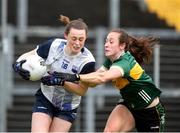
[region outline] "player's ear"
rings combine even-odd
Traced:
[[[68,34],[64,33],[64,38],[67,39],[67,35]]]

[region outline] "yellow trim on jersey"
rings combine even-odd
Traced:
[[[123,88],[130,83],[129,82],[127,79],[121,77],[119,78],[118,78],[112,81],[113,85],[118,89],[122,89]]]
[[[144,71],[141,66],[140,66],[137,62],[134,67],[130,70],[130,75],[132,78],[137,80],[138,79],[139,79]]]

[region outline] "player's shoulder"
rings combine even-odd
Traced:
[[[67,40],[59,38],[55,38],[52,43],[52,44],[57,45],[66,45],[67,41]]]
[[[84,55],[88,55],[88,54],[92,55],[91,51],[87,48],[86,47],[83,47],[82,51],[81,49],[81,53]]]
[[[52,41],[51,48],[56,49],[63,49],[67,42],[67,40],[58,38],[56,38]]]
[[[85,47],[83,47],[83,49],[81,51],[82,55],[89,56],[89,55],[93,56],[93,55],[89,49]]]
[[[81,50],[82,55],[81,53],[81,55],[87,58],[90,58],[94,60],[95,62],[95,59],[93,55],[89,49],[85,47]]]

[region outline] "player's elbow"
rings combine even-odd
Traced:
[[[88,86],[91,87],[96,87],[98,85],[94,83],[89,83]]]
[[[80,91],[82,92],[78,92],[77,95],[81,96],[85,96],[86,92],[87,91]]]
[[[85,87],[79,86],[80,87],[78,92],[77,90],[77,94],[80,96],[84,96],[86,94],[88,87],[88,86]]]
[[[79,96],[83,96],[87,93],[85,92],[79,91],[81,92],[77,91],[79,92],[76,91],[72,92]]]

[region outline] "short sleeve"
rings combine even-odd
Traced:
[[[80,73],[81,74],[85,74],[90,73],[95,71],[95,62],[90,62],[86,64],[85,64]]]
[[[42,58],[47,59],[50,48],[51,45],[54,40],[55,39],[51,39],[49,40],[44,42],[39,45],[37,50],[37,54],[42,57]]]

